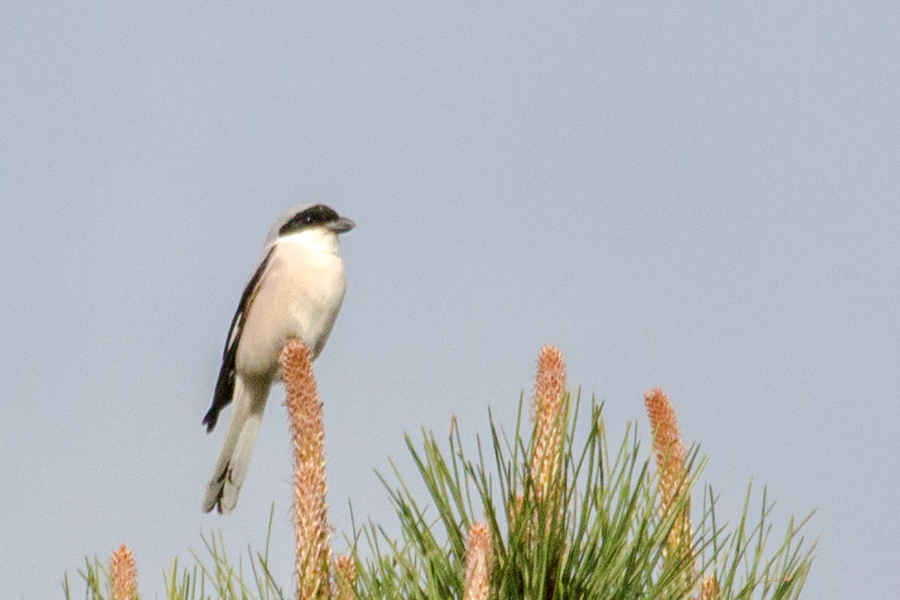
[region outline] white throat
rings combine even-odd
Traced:
[[[332,253],[338,255],[340,250],[340,242],[337,234],[323,227],[316,227],[304,229],[298,233],[294,233],[278,238],[275,243],[278,244],[291,244],[300,245],[316,251]]]

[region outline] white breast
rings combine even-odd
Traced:
[[[281,239],[277,244],[247,315],[236,358],[237,372],[245,377],[279,378],[278,358],[287,339],[300,339],[311,348],[315,357],[322,351],[339,311],[345,292],[346,282],[337,236],[327,231],[309,230]]]

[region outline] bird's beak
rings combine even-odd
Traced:
[[[331,231],[336,234],[344,233],[351,230],[355,227],[355,223],[351,220],[347,218],[342,217],[332,222],[325,227]]]

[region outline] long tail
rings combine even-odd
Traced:
[[[214,468],[203,499],[203,510],[208,513],[215,507],[223,514],[230,513],[236,505],[241,486],[247,474],[269,392],[270,384],[245,383],[239,375],[235,379],[234,399],[231,417],[216,464]]]

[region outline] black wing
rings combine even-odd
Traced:
[[[216,425],[219,414],[226,406],[232,402],[235,382],[235,369],[236,355],[246,315],[252,303],[257,291],[259,283],[267,267],[274,250],[274,246],[266,255],[260,264],[257,270],[246,286],[231,325],[223,354],[223,359],[218,378],[211,407],[205,416],[202,423],[207,426],[207,432],[211,432]]]

